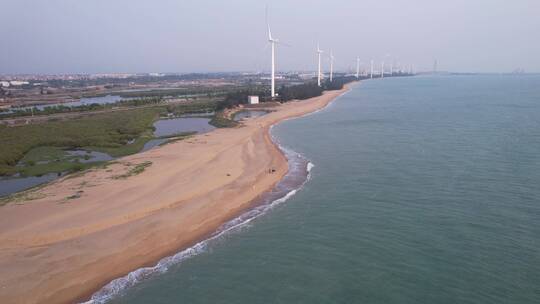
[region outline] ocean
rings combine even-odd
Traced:
[[[540,76],[424,76],[362,81],[322,111],[300,118],[283,122],[273,128],[273,137],[286,150],[294,169],[286,181],[255,210],[228,224],[212,238],[161,262],[158,266],[140,270],[114,283],[94,296],[95,302],[120,303],[434,303],[540,303]]]

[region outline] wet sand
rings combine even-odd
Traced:
[[[33,199],[0,207],[0,298],[3,303],[70,303],[88,300],[91,294],[112,280],[140,267],[152,265],[161,258],[186,248],[209,235],[225,222],[233,218],[251,205],[261,194],[275,186],[288,171],[286,158],[271,140],[269,133],[270,126],[285,119],[299,116],[322,108],[347,89],[327,92],[322,96],[303,101],[292,102],[273,108],[274,112],[245,122],[241,128],[219,129],[139,154],[123,158],[105,168],[92,170],[80,176],[62,179],[28,195]],[[128,172],[144,162],[147,166],[142,173],[129,176]]]

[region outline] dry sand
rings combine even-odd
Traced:
[[[233,218],[252,204],[260,194],[272,188],[288,171],[286,158],[271,140],[268,131],[270,126],[284,119],[302,115],[323,107],[345,90],[325,92],[324,96],[277,106],[274,112],[248,121],[241,127],[230,129],[220,129],[139,154],[123,158],[106,168],[92,170],[81,176],[62,179],[28,195],[32,199],[0,207],[0,303],[71,303],[87,300],[91,294],[110,281],[140,267],[153,265],[161,258],[188,247],[212,233],[223,223]],[[114,178],[145,162],[153,162],[142,173],[122,179]],[[276,169],[274,173],[268,173],[270,168]]]

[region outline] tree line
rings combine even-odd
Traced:
[[[341,76],[333,79],[333,81],[326,80],[320,87],[314,82],[308,82],[303,84],[288,86],[283,85],[278,90],[278,96],[276,100],[280,102],[287,102],[293,100],[302,100],[314,97],[321,96],[325,90],[339,90],[343,88],[345,84],[349,83],[356,80],[356,77],[352,76]],[[218,102],[217,107],[218,111],[229,108],[232,108],[241,104],[246,104],[248,96],[254,95],[259,96],[261,102],[271,101],[270,95],[270,91],[258,88],[256,89],[248,89],[231,92],[226,95],[224,100]]]

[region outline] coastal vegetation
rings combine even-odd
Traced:
[[[122,100],[115,103],[102,104],[94,103],[86,105],[74,106],[57,105],[55,106],[45,106],[41,109],[37,107],[30,107],[18,109],[14,108],[11,113],[6,113],[2,115],[2,118],[9,118],[33,116],[80,112],[99,111],[109,110],[118,107],[136,107],[162,104],[162,98],[152,97],[154,98],[139,98]]]
[[[337,90],[341,90],[344,86],[346,84],[356,80],[355,76],[342,76],[340,77],[335,77],[333,81],[327,80],[319,87],[315,82],[310,82],[303,84],[291,86],[283,86],[279,89],[278,94],[280,101],[285,102],[292,100],[302,100],[314,97],[320,96],[325,91]]]
[[[147,161],[134,165],[130,163],[125,164],[129,167],[129,168],[126,173],[119,175],[114,176],[111,178],[116,179],[125,179],[132,176],[137,175],[143,172],[148,167],[152,165],[152,161]]]
[[[85,117],[75,120],[49,122],[41,124],[33,124],[15,127],[0,127],[0,141],[4,144],[0,145],[0,175],[10,175],[18,172],[24,174],[31,175],[49,172],[57,172],[69,166],[84,169],[84,164],[65,164],[69,161],[51,162],[32,166],[32,162],[28,163],[23,166],[17,166],[24,157],[26,153],[37,147],[52,147],[85,149],[89,147],[96,148],[116,156],[129,154],[143,145],[148,140],[152,137],[141,138],[142,134],[151,132],[153,122],[165,108],[151,108],[137,109],[126,112],[113,112]],[[58,159],[58,149],[45,149],[37,152],[43,160]],[[30,155],[28,161],[36,161],[36,155]],[[136,139],[134,143],[127,145],[132,139]],[[132,145],[136,148],[125,148]]]
[[[161,117],[174,117],[183,115],[208,113],[211,117],[210,124],[219,128],[235,127],[239,123],[225,116],[224,110],[247,102],[247,95],[259,95],[263,102],[270,100],[269,91],[256,86],[231,91],[222,99],[209,99],[186,103],[164,103],[161,96],[125,100],[115,104],[95,104],[76,107],[47,107],[41,111],[34,111],[34,115],[44,115],[77,111],[88,111],[106,109],[116,106],[131,106],[135,108],[125,110],[96,113],[76,119],[61,121],[50,121],[38,124],[31,124],[14,127],[0,126],[0,141],[4,144],[0,145],[0,175],[12,175],[18,173],[23,176],[37,176],[49,173],[73,172],[84,170],[96,164],[96,162],[81,162],[79,158],[67,155],[65,150],[74,149],[103,152],[113,157],[119,157],[139,152],[149,140],[154,139],[153,131],[153,123]],[[322,87],[318,87],[314,82],[290,86],[284,86],[279,89],[279,101],[284,102],[296,99],[305,99],[321,95],[324,90],[339,90],[345,84],[355,79],[353,77],[336,77],[333,82],[326,81]],[[180,140],[192,134],[178,134],[173,140]],[[28,114],[30,110],[22,110],[12,114],[19,115]]]
[[[309,82],[301,84],[286,86],[281,86],[278,90],[278,95],[277,100],[281,102],[287,102],[293,100],[303,100],[319,96],[326,90],[340,90],[346,84],[356,80],[355,76],[341,76],[334,78],[333,81],[326,80],[320,88],[315,82]],[[238,90],[227,94],[223,100],[217,102],[216,108],[219,111],[233,108],[241,104],[247,104],[247,96],[254,95],[259,96],[262,102],[271,101],[270,95],[270,91],[266,89],[262,89],[257,87],[243,90]]]
[[[357,80],[356,77],[352,76],[339,76],[341,77],[336,77],[332,80],[334,81],[328,81],[330,80],[325,81],[323,86],[324,90],[339,90],[343,89],[344,86],[349,83]]]
[[[217,108],[218,100],[205,100],[199,101],[186,103],[168,104],[166,107],[167,113],[170,113],[171,115],[178,116],[190,114],[213,113]]]
[[[76,157],[68,155],[66,151],[75,149],[102,152],[114,157],[119,157],[140,152],[148,141],[156,138],[153,134],[153,123],[161,117],[175,116],[206,113],[210,116],[214,114],[217,103],[214,99],[197,102],[170,104],[155,103],[151,106],[123,111],[94,114],[76,119],[61,121],[55,121],[11,127],[0,125],[0,139],[3,143],[0,147],[0,176],[19,174],[23,176],[38,176],[50,173],[73,172],[84,170],[100,163],[98,162],[80,162],[79,157],[87,161],[89,156]],[[158,138],[171,138],[168,142],[180,140],[192,135],[192,131]],[[213,125],[221,127],[231,126],[234,124],[221,117],[213,118]]]
[[[209,123],[217,128],[229,128],[238,126],[238,122],[228,118],[224,115],[223,111],[220,111],[215,114],[212,118]]]
[[[181,97],[185,96],[189,97],[204,96],[209,97],[222,96],[226,94],[231,91],[237,90],[237,87],[229,86],[220,86],[218,87],[187,88],[158,89],[149,90],[143,91],[126,91],[114,92],[111,94],[120,96],[124,98],[147,98],[151,97],[155,98],[174,97]]]
[[[302,100],[314,97],[321,95],[324,89],[316,84],[318,83],[311,82],[303,84],[291,86],[282,86],[278,91],[279,101],[286,102],[292,100]]]

